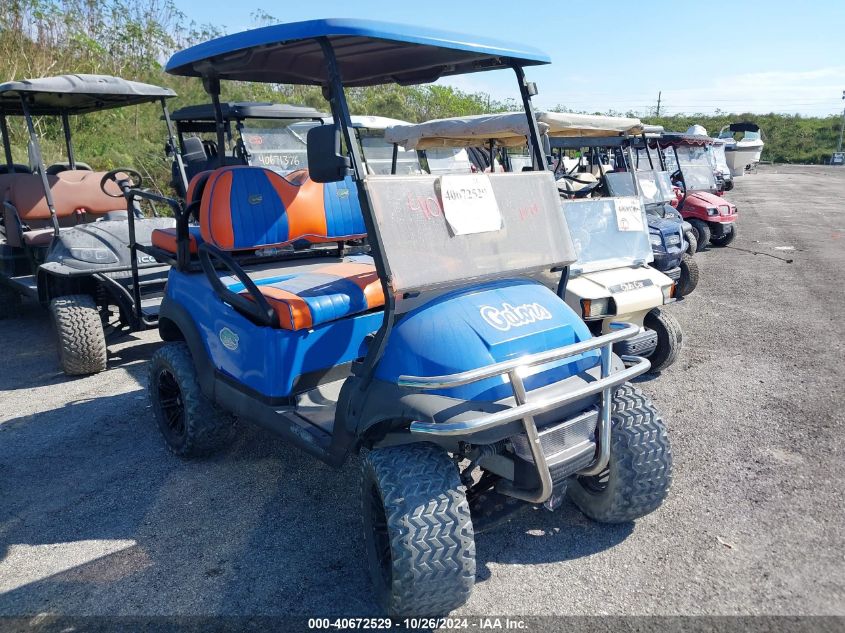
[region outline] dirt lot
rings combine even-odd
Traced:
[[[667,419],[674,450],[676,480],[662,509],[632,525],[606,526],[590,523],[568,503],[555,513],[529,510],[497,532],[477,537],[479,579],[465,614],[845,614],[845,526],[844,355],[845,169],[772,167],[740,180],[728,196],[740,209],[740,234],[733,247],[697,254],[703,277],[696,293],[672,308],[685,330],[681,360],[657,379],[640,383]],[[110,370],[97,376],[70,380],[59,373],[46,313],[29,305],[21,318],[0,324],[0,615],[66,614],[77,615],[364,615],[375,611],[364,569],[355,462],[335,472],[259,430],[247,427],[230,451],[209,461],[183,462],[167,453],[151,420],[144,385],[147,361],[160,340],[151,332],[111,345]]]

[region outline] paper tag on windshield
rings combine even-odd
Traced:
[[[489,178],[484,174],[477,175],[443,175],[440,181],[444,215],[454,235],[463,235],[502,230],[503,223],[502,218]]]
[[[639,200],[635,198],[618,198],[614,200],[618,231],[644,231],[643,215],[642,208]]]

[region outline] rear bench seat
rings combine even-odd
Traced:
[[[49,226],[51,215],[40,174],[16,174],[0,175],[0,192],[4,201],[4,218],[9,243],[13,246],[21,246],[20,240],[29,245],[49,245],[53,231]],[[107,188],[119,198],[113,198],[105,194],[99,186],[105,173],[85,170],[66,170],[46,177],[52,196],[57,218],[62,225],[70,225],[90,215],[103,215],[112,211],[125,210],[125,203],[116,184],[112,182],[107,183]],[[24,231],[24,226],[31,227]],[[17,227],[17,231],[9,228]]]
[[[323,184],[298,176],[296,185],[268,169],[249,166],[231,166],[216,169],[208,175],[201,193],[192,192],[194,197],[200,195],[199,227],[191,227],[191,251],[204,241],[224,251],[233,253],[283,247],[303,239],[314,244],[359,239],[367,236],[352,180]],[[300,330],[384,306],[383,292],[373,264],[360,262],[342,262],[263,279],[251,277],[278,316],[281,329]],[[153,231],[152,244],[175,253],[175,228]],[[236,283],[228,289],[250,297],[242,285]]]

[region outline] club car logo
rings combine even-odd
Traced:
[[[538,302],[515,306],[504,302],[500,307],[490,306],[481,306],[480,311],[481,317],[490,325],[500,331],[507,331],[512,328],[525,326],[537,321],[553,319],[551,312]]]
[[[224,327],[219,333],[219,338],[224,347],[232,351],[237,350],[239,346],[239,336],[228,327]]]

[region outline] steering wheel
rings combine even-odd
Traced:
[[[135,170],[123,168],[108,171],[102,178],[100,182],[100,189],[108,196],[114,198],[123,198],[126,190],[132,188],[139,188],[143,181],[141,174]],[[118,195],[112,194],[105,188],[108,181],[114,181],[120,188],[122,193]],[[122,177],[117,176],[122,175]]]

